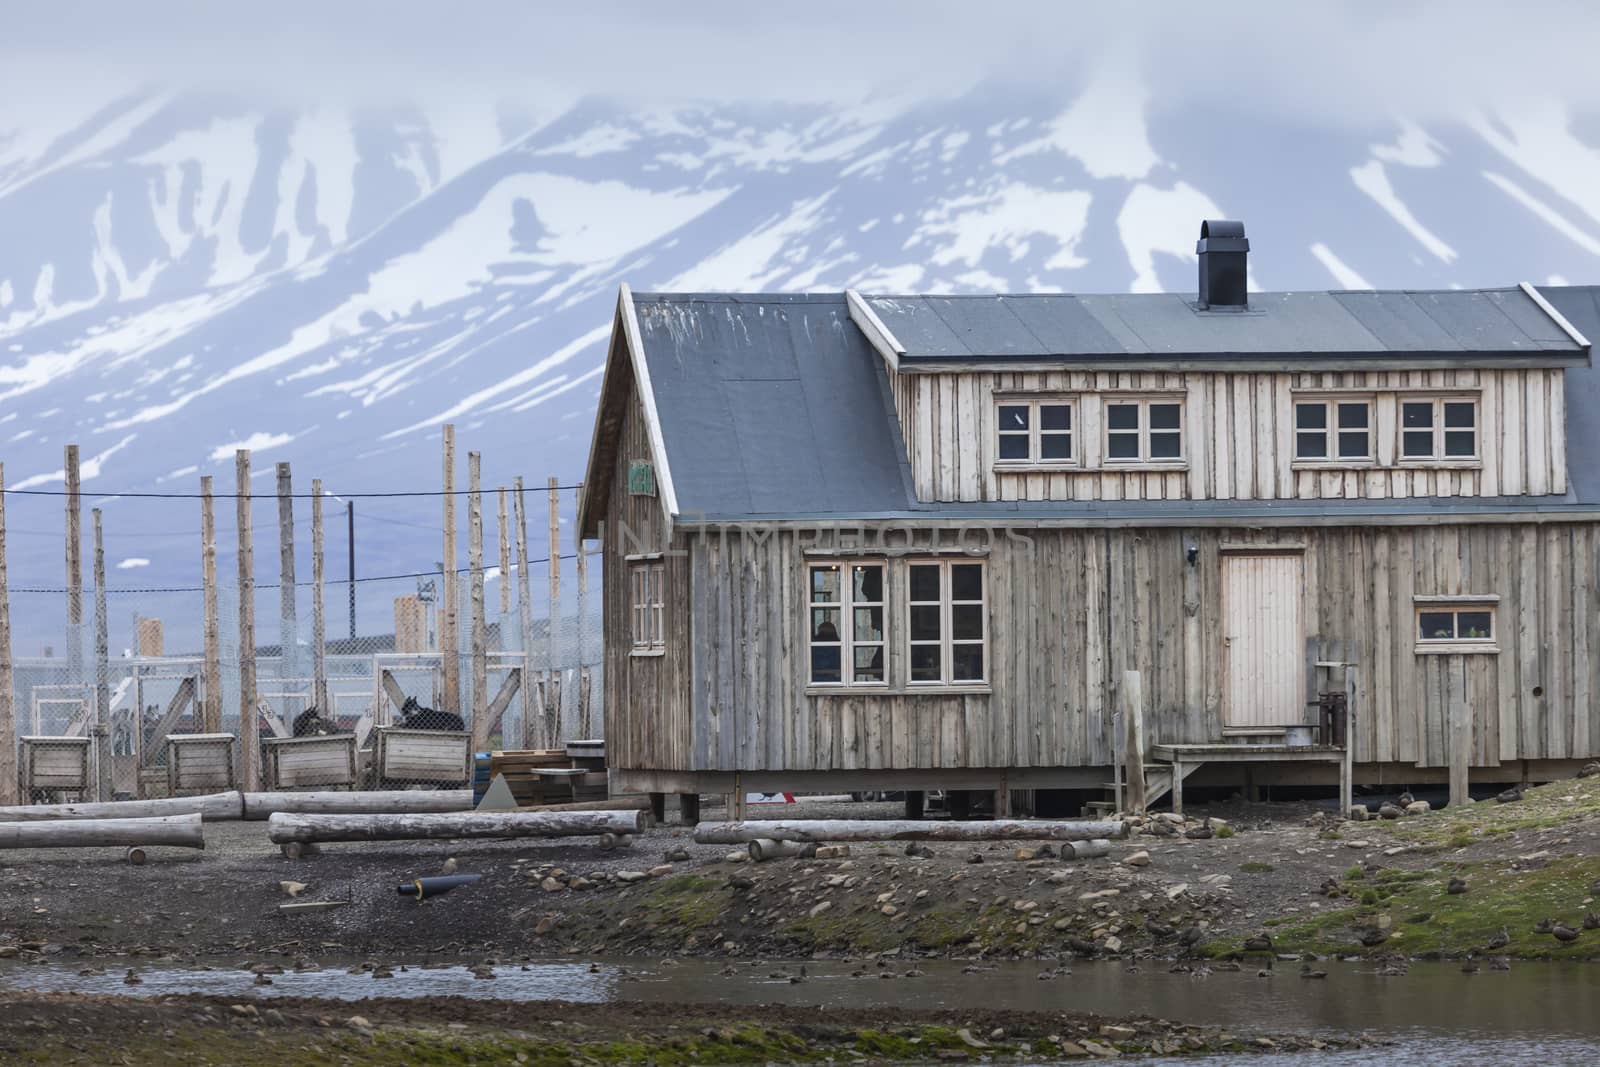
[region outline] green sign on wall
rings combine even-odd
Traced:
[[[656,492],[655,478],[652,464],[647,461],[634,460],[629,462],[628,475],[628,491],[630,495],[637,495],[654,496]]]

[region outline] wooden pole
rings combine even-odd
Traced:
[[[245,794],[243,800],[243,818],[253,821],[264,820],[277,813],[312,814],[401,814],[463,812],[473,810],[472,789],[444,790],[255,792]]]
[[[298,664],[297,603],[295,580],[292,487],[290,463],[281,462],[276,465],[278,519],[280,618],[280,648],[279,675],[284,678],[298,677],[300,673]]]
[[[322,842],[426,839],[597,836],[601,834],[635,834],[645,829],[645,813],[632,809],[622,810],[515,813],[466,812],[462,813],[317,815],[278,813],[268,818],[268,838],[274,844]]]
[[[557,659],[557,633],[560,620],[559,480],[551,476],[547,479],[548,557],[547,569],[549,578],[547,645],[550,685],[546,687],[546,737],[552,748],[559,745],[562,731],[559,674]]]
[[[539,703],[533,699],[535,693],[542,693],[542,686],[527,684],[533,676],[531,669],[531,608],[526,516],[523,481],[520,476],[514,480],[513,505],[515,515],[519,628],[519,645],[524,661],[524,678],[522,706],[522,749],[540,747],[540,729],[542,712]]]
[[[92,510],[93,536],[93,549],[95,672],[95,711],[93,732],[96,755],[96,799],[102,801],[112,800],[112,764],[110,728],[108,640],[107,609],[101,509]]]
[[[329,706],[326,671],[324,584],[325,575],[322,483],[320,479],[312,479],[312,564],[313,574],[312,615],[313,700],[320,713],[332,722],[334,709]]]
[[[510,597],[512,574],[510,563],[510,535],[508,519],[507,489],[502,486],[497,489],[498,501],[498,520],[497,524],[499,553],[498,558],[499,573],[498,584],[500,624],[502,628],[501,647],[505,649],[505,638],[504,629],[510,610]]]
[[[220,654],[220,637],[212,476],[201,477],[202,574],[203,594],[203,690],[201,706],[202,733],[221,733],[222,691]]]
[[[590,708],[590,685],[584,656],[587,601],[587,564],[581,527],[575,522],[573,526],[573,534],[576,557],[577,607],[575,642],[575,660],[578,670],[578,686],[577,699],[579,720],[578,724],[579,736],[586,740],[595,736],[592,726]],[[575,491],[575,516],[581,500],[581,489]]]
[[[1449,789],[1448,806],[1459,811],[1469,802],[1470,763],[1472,740],[1472,714],[1466,698],[1465,664],[1452,656],[1455,662],[1446,662],[1447,677],[1449,745],[1449,768],[1448,773]],[[1587,711],[1577,705],[1579,715]]]
[[[0,849],[17,848],[135,846],[161,845],[204,849],[202,817],[196,814],[144,819],[76,820],[8,823],[0,824]]]
[[[147,818],[200,813],[206,821],[239,820],[243,814],[243,797],[238,791],[231,791],[209,795],[81,804],[50,804],[28,805],[0,808],[0,822]]]
[[[260,766],[255,649],[253,555],[251,522],[250,471],[250,451],[240,448],[236,453],[238,558],[240,713],[239,732],[241,745],[242,781],[246,790],[259,790]]]
[[[1146,785],[1144,769],[1144,734],[1142,720],[1142,677],[1139,671],[1123,671],[1121,694],[1123,705],[1123,717],[1126,734],[1124,754],[1128,792],[1127,811],[1141,813],[1146,810]]]
[[[445,424],[443,428],[443,572],[441,578],[441,597],[443,601],[439,638],[442,672],[441,710],[459,714],[460,708],[458,614],[456,571],[454,453],[455,445],[453,424]]]
[[[21,799],[18,795],[17,735],[15,729],[15,703],[6,560],[6,537],[4,481],[4,464],[0,461],[0,804],[15,804]]]
[[[487,729],[489,725],[487,710],[488,694],[484,574],[483,563],[483,520],[480,482],[481,454],[473,450],[468,456],[469,506],[469,571],[471,666],[472,697],[470,727],[477,750],[487,746]]]
[[[721,823],[702,823],[694,830],[694,841],[701,844],[742,844],[757,840],[812,842],[914,840],[973,841],[982,840],[1033,840],[1078,841],[1126,838],[1129,824],[1119,820],[1097,821],[994,820],[986,822],[879,820],[753,820]]]
[[[1354,740],[1352,727],[1358,711],[1358,704],[1361,694],[1358,667],[1347,664],[1345,668],[1345,720],[1342,726],[1343,751],[1340,762],[1340,793],[1341,817],[1348,819],[1353,805],[1353,762]]]
[[[76,444],[65,445],[64,473],[66,495],[65,544],[68,640],[68,675],[73,683],[85,682],[83,663],[82,620],[81,504],[80,491],[79,449]]]

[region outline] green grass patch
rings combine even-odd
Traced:
[[[1270,873],[1276,870],[1275,865],[1259,861],[1248,861],[1239,865],[1238,869],[1243,872],[1248,873]]]

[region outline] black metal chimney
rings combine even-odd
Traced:
[[[1205,220],[1202,224],[1197,247],[1199,281],[1198,304],[1201,309],[1247,307],[1247,257],[1249,245],[1242,222],[1226,220]]]

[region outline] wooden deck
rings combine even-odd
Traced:
[[[1278,743],[1188,743],[1184,744],[1156,744],[1151,747],[1150,756],[1154,760],[1171,764],[1171,803],[1173,812],[1181,813],[1183,808],[1183,782],[1188,773],[1204,763],[1312,762],[1339,764],[1340,770],[1340,814],[1347,818],[1352,802],[1352,773],[1351,754],[1346,746],[1326,745],[1294,745]]]

